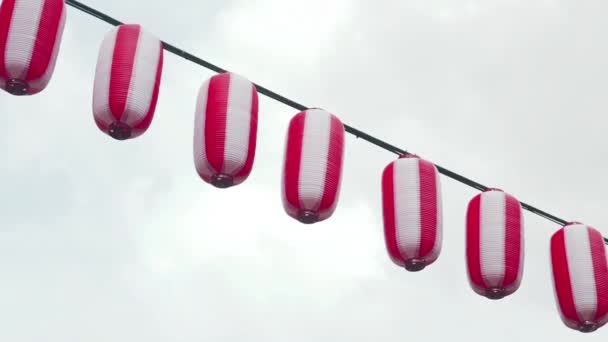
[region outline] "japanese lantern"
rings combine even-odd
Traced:
[[[40,92],[46,88],[52,76],[60,46],[66,15],[64,0],[3,0],[0,6],[0,59],[0,87],[12,95],[32,95]]]
[[[309,224],[322,221],[330,217],[334,212],[339,199],[344,150],[344,126],[336,116],[324,110],[315,108],[303,111],[294,116],[290,121],[287,134],[282,181],[282,196],[284,208],[288,215],[303,223]]]
[[[603,238],[599,232],[591,227],[576,222],[568,224],[554,234],[551,239],[550,245],[554,290],[557,305],[562,321],[570,328],[584,332],[592,332],[603,326],[608,320],[608,272],[606,251]]]
[[[469,282],[475,292],[490,299],[500,299],[513,293],[518,289],[522,278],[524,255],[524,246],[523,231],[524,221],[521,205],[516,198],[498,189],[491,189],[473,197],[468,206],[466,222],[466,256]]]
[[[144,133],[151,124],[156,106],[161,78],[163,62],[163,49],[161,41],[144,30],[137,24],[124,24],[118,26],[107,33],[100,47],[97,63],[94,83],[93,104],[94,119],[98,128],[115,139],[122,140],[136,137]]]
[[[225,188],[240,184],[249,176],[254,162],[256,143],[258,112],[258,96],[255,84],[236,74],[227,72],[212,77],[203,84],[200,89],[196,107],[194,139],[194,159],[197,172],[203,180],[219,188]]]
[[[416,156],[410,155],[405,155],[386,166],[383,172],[382,179],[383,217],[386,248],[393,262],[409,271],[419,271],[431,264],[437,259],[440,253],[442,244],[442,216],[441,187],[439,173],[435,165]]]

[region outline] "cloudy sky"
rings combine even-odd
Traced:
[[[261,96],[258,146],[253,173],[243,185],[225,190],[215,189],[198,179],[192,158],[194,108],[198,87],[213,73],[167,53],[158,106],[152,126],[144,135],[132,141],[114,141],[96,128],[91,111],[93,81],[98,48],[110,26],[70,8],[58,62],[50,87],[34,97],[16,97],[0,92],[0,151],[3,161],[0,170],[0,340],[14,342],[189,341],[337,341],[428,340],[511,341],[519,340],[606,341],[608,327],[586,336],[562,325],[554,302],[549,262],[549,239],[557,225],[526,213],[525,275],[519,292],[500,301],[489,301],[469,289],[464,260],[464,219],[466,204],[477,192],[444,177],[444,247],[437,263],[420,273],[409,273],[392,264],[384,248],[380,194],[380,172],[395,156],[351,136],[347,138],[343,187],[338,208],[331,220],[307,227],[286,216],[281,205],[280,180],[284,139],[288,121],[297,112]],[[606,2],[495,0],[296,1],[262,0],[191,1],[89,0],[85,2],[126,22],[141,24],[157,36],[306,105],[326,108],[347,123],[485,184],[502,188],[521,199],[566,219],[582,221],[608,234],[606,179],[608,145],[605,140],[608,84]]]

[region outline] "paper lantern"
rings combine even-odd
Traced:
[[[344,150],[344,126],[336,116],[324,110],[315,108],[300,112],[291,119],[288,129],[284,160],[282,187],[282,196],[284,208],[288,215],[307,225],[325,220],[333,214],[339,199]]]
[[[473,197],[468,206],[466,228],[466,256],[469,282],[475,292],[490,299],[500,299],[513,293],[518,289],[522,278],[524,257],[524,240],[523,233],[524,221],[521,205],[516,198],[498,189],[491,189]]]
[[[94,119],[98,128],[115,139],[122,140],[138,137],[148,129],[152,121],[157,103],[163,63],[163,49],[161,41],[135,24],[126,24],[117,26],[107,33],[100,47],[95,75],[93,99],[93,107]]]
[[[226,72],[212,77],[201,86],[197,102],[195,118],[194,147],[194,159],[197,172],[203,180],[219,188],[225,188],[237,185],[245,181],[251,172],[255,156],[258,113],[258,96],[255,84],[236,74]]]
[[[0,65],[0,87],[12,95],[32,95],[40,92],[46,88],[53,74],[64,28],[66,12],[63,0],[4,0],[0,6],[0,55],[2,59]]]
[[[568,327],[583,332],[592,332],[605,325],[608,320],[608,272],[607,259],[604,241],[600,233],[596,229],[576,222],[572,222],[560,229],[552,236],[550,244],[554,291],[558,309],[562,320]]]
[[[435,165],[416,156],[406,155],[387,165],[383,172],[382,179],[383,216],[386,247],[390,257],[394,263],[410,271],[418,271],[433,263],[439,256],[442,244],[442,216],[441,187],[439,173]]]

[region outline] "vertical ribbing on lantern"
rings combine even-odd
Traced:
[[[145,132],[152,122],[158,98],[163,62],[163,49],[160,40],[143,30],[139,25],[131,24],[124,24],[110,30],[105,36],[99,51],[96,69],[93,96],[93,111],[95,123],[105,133],[118,140],[123,140],[137,137]]]
[[[282,180],[282,195],[284,208],[288,214],[303,223],[309,224],[325,220],[333,214],[339,199],[344,150],[344,126],[336,116],[321,109],[309,109],[294,116],[290,122],[287,133]]]
[[[255,85],[251,82],[237,74],[226,72],[212,77],[200,87],[196,106],[194,138],[194,159],[197,172],[204,181],[220,188],[225,188],[237,185],[246,180],[252,169],[255,156],[257,133],[258,109],[258,95]]]
[[[391,260],[398,265],[404,267],[410,271],[418,271],[433,263],[440,254],[442,241],[442,221],[441,188],[438,170],[432,163],[416,157],[414,158],[401,158],[392,162],[384,169],[382,179],[383,218],[384,222],[385,242]]]
[[[489,190],[477,195],[470,201],[467,211],[466,234],[466,250],[467,268],[470,285],[476,293],[491,299],[500,299],[513,293],[519,288],[523,272],[524,249],[523,230],[523,213],[520,203],[514,197],[499,190]]]
[[[46,88],[53,74],[61,43],[66,14],[65,6],[63,0],[4,0],[0,7],[0,87],[13,95],[32,95],[40,92]]]
[[[608,265],[605,247],[601,234],[593,228],[579,223],[572,223],[565,226],[554,234],[551,239],[551,264],[553,275],[554,292],[559,313],[562,320],[567,327],[583,332],[592,332],[605,325],[608,320]]]

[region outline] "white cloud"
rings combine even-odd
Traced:
[[[220,11],[215,22],[224,34],[224,45],[236,53],[236,46],[250,58],[258,60],[268,56],[274,60],[280,60],[284,63],[297,68],[316,64],[326,48],[333,43],[333,38],[336,32],[348,30],[352,14],[354,2],[345,0],[330,1],[315,0],[297,4],[291,2],[272,0],[263,0],[259,1],[232,1]]]

